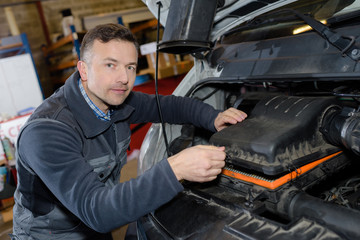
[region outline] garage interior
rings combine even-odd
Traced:
[[[55,92],[76,69],[76,64],[79,58],[79,50],[82,38],[87,30],[99,24],[111,22],[123,24],[133,32],[139,42],[141,51],[139,55],[139,69],[135,83],[134,91],[140,91],[148,93],[155,93],[154,85],[155,71],[155,51],[154,44],[156,40],[157,20],[141,0],[36,0],[0,0],[0,7],[0,124],[1,138],[4,148],[0,148],[0,164],[2,169],[1,173],[4,177],[4,191],[0,193],[0,239],[10,239],[8,235],[12,230],[12,207],[14,203],[12,195],[16,186],[15,151],[14,143],[21,127],[32,112],[43,100]],[[159,57],[158,82],[159,93],[165,95],[171,94],[176,87],[193,65],[193,58],[189,55],[181,55],[161,53]],[[121,182],[136,177],[137,167],[137,158],[142,141],[151,124],[144,125],[133,125],[130,149],[128,151],[128,164],[122,169]],[[114,239],[123,239],[126,226],[113,232]],[[160,36],[163,30],[161,25]]]
[[[0,239],[9,239],[14,224],[17,235],[39,234],[37,239],[48,239],[50,235],[63,239],[78,239],[82,237],[124,239],[127,230],[133,230],[129,240],[137,235],[142,239],[349,239],[360,239],[360,230],[356,225],[360,220],[360,89],[360,0],[251,0],[247,1],[227,0],[87,0],[0,0]],[[162,113],[159,98],[137,94],[129,95],[130,106],[122,104],[130,90],[122,84],[114,86],[123,76],[110,70],[125,58],[134,79],[136,50],[122,41],[92,46],[90,56],[104,56],[104,64],[94,65],[82,59],[89,68],[94,85],[79,82],[79,76],[68,79],[76,71],[84,36],[91,29],[101,23],[115,23],[127,26],[140,44],[134,91],[150,94],[175,95],[180,97],[159,97],[166,108]],[[203,146],[220,147],[225,165],[213,164],[218,170],[211,180],[197,181],[202,174],[197,170],[215,170],[200,160],[213,160],[208,150],[186,154]],[[247,117],[228,122],[224,118],[222,129],[216,123],[225,115],[215,111],[243,110]],[[173,159],[184,165],[181,169],[197,178],[187,178],[175,171]],[[162,124],[126,124],[151,119]],[[23,135],[18,137],[27,119],[33,120]],[[128,163],[122,168],[120,182],[129,181],[118,185],[118,174],[126,159]],[[21,139],[17,154],[15,146],[17,139]],[[117,227],[136,220],[136,224]]]

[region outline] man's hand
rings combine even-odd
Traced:
[[[219,131],[225,128],[230,124],[235,124],[239,122],[242,122],[247,116],[247,114],[246,113],[235,108],[230,108],[225,111],[220,113],[219,113],[214,122],[214,125],[217,131]]]
[[[169,163],[178,180],[185,180],[199,182],[205,182],[213,180],[221,173],[221,169],[225,166],[225,147],[208,146],[202,145],[191,147],[184,150],[175,155],[168,158]]]

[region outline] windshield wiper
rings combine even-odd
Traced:
[[[354,11],[346,13],[336,16],[334,16],[328,19],[327,22],[327,23],[331,25],[333,24],[340,23],[346,21],[352,20],[352,19],[360,17],[360,10],[355,10],[357,11]]]
[[[284,10],[277,11],[276,14],[283,12],[290,12],[294,14],[290,16],[285,16],[278,18],[259,18],[249,22],[247,25],[236,28],[229,31],[223,34],[222,38],[226,36],[230,35],[236,32],[248,29],[253,29],[257,27],[280,22],[293,21],[296,19],[300,19],[310,26],[316,32],[323,38],[332,45],[339,49],[342,55],[348,55],[352,60],[357,61],[360,59],[360,50],[357,42],[355,36],[343,36],[331,29],[327,26],[308,15],[303,14],[295,10],[291,9],[282,9]],[[335,18],[330,21],[335,21]],[[350,15],[354,17],[356,15]]]
[[[282,11],[290,11],[300,18],[317,32],[321,36],[331,44],[340,50],[342,54],[348,56],[355,61],[358,61],[360,58],[360,50],[356,43],[356,38],[353,36],[343,36],[336,32],[332,30],[327,26],[313,18],[307,15],[301,13],[295,10],[290,9],[286,9]]]

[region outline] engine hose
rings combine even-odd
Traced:
[[[341,136],[342,142],[345,147],[349,149],[353,152],[358,155],[360,155],[360,118],[358,113],[357,113],[347,119],[342,129],[341,130]]]
[[[321,126],[320,131],[323,135],[327,141],[327,142],[336,146],[343,146],[359,156],[360,154],[360,113],[355,111],[351,108],[343,108],[342,111],[331,109],[325,117],[323,121]]]
[[[294,196],[288,203],[286,211],[290,219],[294,220],[303,217],[311,219],[316,221],[320,223],[324,223],[336,232],[344,235],[348,239],[360,239],[360,230],[359,226],[360,220],[360,212],[356,210],[347,208],[327,202],[309,195],[304,192],[300,191],[292,195]]]

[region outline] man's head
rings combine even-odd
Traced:
[[[106,43],[112,40],[125,41],[133,43],[138,52],[139,46],[134,36],[131,31],[127,28],[119,24],[111,24],[107,24],[99,25],[92,29],[87,32],[84,37],[81,44],[80,53],[80,59],[85,62],[90,63],[88,62],[91,58],[93,42],[97,40],[103,43]]]
[[[84,37],[81,47],[81,59],[77,65],[81,78],[82,84],[87,94],[97,107],[106,113],[111,106],[116,106],[122,104],[130,93],[133,87],[135,81],[138,55],[138,45],[131,31],[121,25],[113,24],[100,25],[89,31]]]

